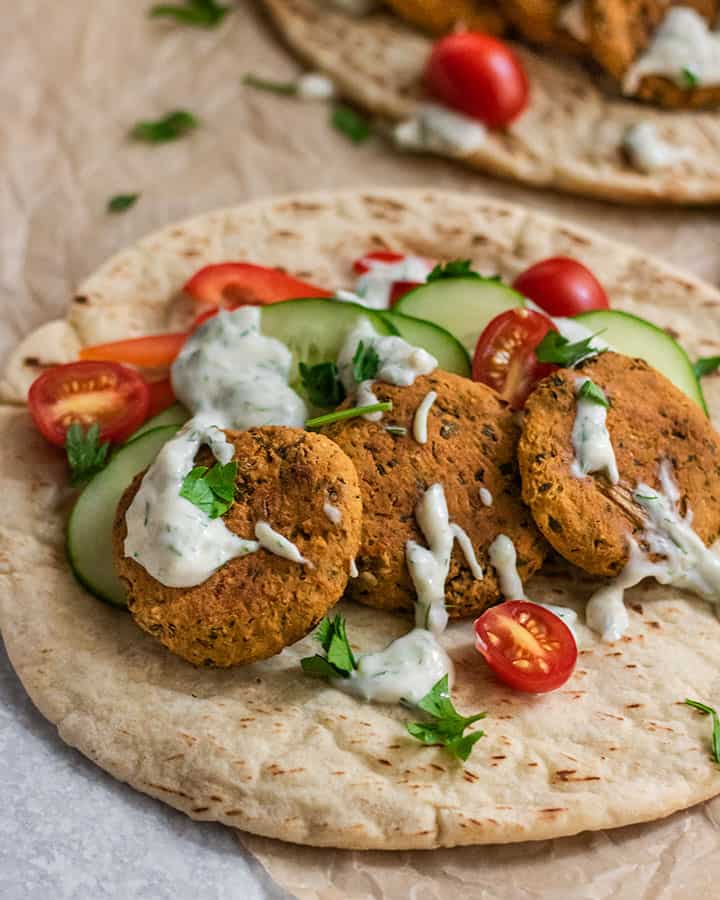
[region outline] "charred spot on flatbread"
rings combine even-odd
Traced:
[[[713,543],[720,531],[720,440],[701,408],[646,362],[609,352],[569,370],[559,370],[542,381],[527,401],[518,454],[524,497],[539,528],[553,548],[567,560],[593,575],[616,576],[629,560],[628,535],[640,535],[645,522],[642,508],[633,500],[633,493],[641,482],[658,489],[661,462],[668,460],[680,492],[680,512],[693,511],[692,526],[707,544]],[[602,389],[610,403],[606,421],[621,478],[614,486],[602,472],[577,478],[570,469],[574,459],[572,432],[577,410],[576,378],[586,376]]]
[[[230,530],[241,537],[253,540],[255,524],[262,519],[295,544],[309,564],[305,566],[262,550],[228,562],[203,583],[189,588],[169,588],[152,577],[138,562],[124,556],[125,514],[143,479],[138,476],[119,502],[114,528],[114,557],[117,573],[127,586],[129,609],[137,624],[174,653],[194,664],[223,667],[245,664],[269,657],[306,635],[342,595],[360,539],[362,508],[357,477],[353,465],[339,447],[321,435],[283,427],[264,427],[242,432],[225,432],[235,448],[237,467],[235,502],[223,520]],[[197,464],[213,464],[208,450],[201,450]],[[324,507],[329,503],[337,510],[337,521],[330,520]]]
[[[364,508],[362,543],[356,560],[359,576],[348,583],[348,597],[371,606],[394,610],[412,610],[416,594],[405,560],[406,541],[411,540],[427,545],[415,517],[415,509],[427,489],[436,482],[443,485],[451,521],[466,530],[485,575],[481,580],[475,579],[456,541],[446,584],[446,604],[451,618],[474,615],[501,598],[497,576],[488,559],[488,548],[498,534],[506,534],[515,543],[520,577],[526,581],[541,565],[547,549],[521,499],[516,457],[519,429],[510,410],[490,388],[453,374],[438,371],[417,379],[411,387],[396,387],[377,382],[373,388],[379,400],[391,400],[394,408],[378,423],[359,418],[330,426],[323,432],[338,444],[352,460],[358,472]],[[413,437],[413,421],[419,405],[431,390],[438,395],[428,414],[428,443],[420,444]],[[407,434],[398,437],[387,430],[386,425],[407,428]],[[492,497],[491,505],[486,507],[481,495],[483,487]]]

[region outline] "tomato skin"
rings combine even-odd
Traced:
[[[176,399],[170,378],[165,378],[160,380],[150,381],[146,381],[149,393],[149,404],[146,418],[149,419],[162,412],[174,404]]]
[[[475,622],[476,648],[499,679],[516,690],[531,693],[543,693],[557,689],[567,682],[575,667],[577,659],[577,646],[574,636],[566,624],[550,610],[529,601],[507,601],[486,610]]]
[[[207,266],[200,270],[185,284],[183,291],[201,304],[228,309],[233,309],[246,305],[264,305],[286,300],[310,297],[331,297],[333,293],[294,278],[276,269],[240,262],[227,262]]]
[[[422,285],[422,282],[403,281],[393,282],[390,295],[390,309],[404,296],[412,290]]]
[[[371,251],[353,263],[353,270],[356,274],[363,275],[370,271],[377,262],[386,265],[401,263],[408,255],[390,251]],[[423,282],[405,281],[397,281],[392,284],[390,296],[390,309],[405,295],[415,288],[420,286]],[[434,265],[432,261],[423,257],[430,268]]]
[[[123,363],[143,368],[156,368],[167,367],[173,362],[187,338],[187,333],[171,333],[124,340],[82,348],[79,354],[81,360],[109,361]]]
[[[524,296],[530,299],[551,316],[560,317],[572,317],[585,312],[610,308],[610,304],[605,290],[590,270],[578,261],[567,257],[553,257],[539,262],[528,268],[515,279],[513,287]]]
[[[555,370],[557,366],[540,363],[535,356],[535,349],[548,331],[557,331],[556,327],[545,315],[519,306],[497,316],[489,322],[477,342],[472,365],[472,379],[491,386],[515,409],[521,409],[537,382]]]
[[[481,121],[491,128],[504,128],[520,115],[528,105],[529,83],[526,73],[514,53],[504,42],[478,32],[459,32],[446,36],[435,43],[424,72],[424,83],[429,93],[445,105]]]
[[[28,396],[29,411],[37,428],[50,443],[63,448],[67,429],[76,421],[86,428],[97,421],[100,425],[100,440],[121,443],[146,420],[149,406],[149,390],[147,384],[135,370],[114,362],[82,361],[51,367],[40,375],[31,385]]]

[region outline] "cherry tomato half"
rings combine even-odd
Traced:
[[[354,272],[361,275],[371,271],[377,264],[386,265],[392,265],[400,263],[408,257],[406,255],[390,251],[372,251],[354,262],[353,267]],[[403,296],[425,282],[399,280],[392,284],[389,301],[392,308]],[[430,271],[435,265],[431,260],[421,257],[427,265]]]
[[[163,378],[158,380],[146,381],[149,393],[149,405],[147,415],[148,420],[173,405],[176,401],[175,395],[170,378]]]
[[[31,385],[28,396],[29,411],[38,429],[48,441],[58,446],[64,446],[66,433],[71,424],[78,423],[86,428],[97,422],[100,426],[100,441],[122,442],[146,420],[149,406],[149,392],[147,384],[135,370],[113,362],[82,361],[52,367],[39,376]]]
[[[229,262],[207,266],[196,273],[185,285],[183,291],[202,304],[231,309],[246,305],[263,305],[292,299],[312,297],[330,297],[333,293],[292,277],[276,269],[239,262]]]
[[[548,331],[557,331],[555,325],[543,314],[519,307],[500,314],[491,320],[478,339],[472,365],[472,378],[493,388],[515,409],[521,408],[537,382],[552,372],[557,366],[540,363],[535,356],[535,349]]]
[[[565,623],[551,611],[537,604],[525,601],[508,601],[487,609],[475,622],[476,647],[498,678],[516,690],[533,693],[541,693],[557,689],[567,681],[575,668],[577,657],[577,647],[573,634]]]
[[[593,310],[610,309],[609,300],[602,286],[591,271],[578,261],[567,257],[555,257],[538,262],[519,275],[513,283],[513,287],[524,296],[532,300],[551,316],[570,317]]]
[[[168,333],[118,341],[81,348],[79,355],[81,360],[120,362],[146,369],[167,367],[173,362],[187,338],[187,333]]]
[[[491,128],[504,128],[524,111],[528,103],[529,85],[527,75],[512,50],[503,42],[480,32],[458,32],[444,37],[435,43],[425,69],[424,80],[428,92],[444,104],[481,121]]]

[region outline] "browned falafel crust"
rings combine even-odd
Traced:
[[[450,31],[457,26],[494,35],[500,35],[504,31],[505,23],[496,3],[485,0],[386,0],[387,3],[400,18],[424,30],[434,34],[442,34]]]
[[[570,369],[560,370],[541,381],[527,401],[518,455],[525,502],[529,505],[540,530],[559,554],[585,571],[598,576],[617,576],[629,559],[627,535],[638,536],[644,527],[644,513],[631,497],[640,482],[659,489],[659,469],[663,460],[670,461],[681,495],[680,512],[692,508],[694,529],[707,544],[714,542],[720,530],[720,440],[700,407],[644,361],[609,352]],[[579,479],[570,472],[574,457],[572,433],[577,407],[574,381],[582,374],[603,389],[610,403],[606,419],[621,480],[615,486],[600,472]]]
[[[341,597],[347,583],[351,561],[359,548],[363,507],[354,465],[337,445],[321,435],[284,427],[264,427],[242,432],[225,432],[234,447],[238,468],[234,504],[224,518],[227,527],[242,538],[253,539],[255,524],[262,519],[295,544],[312,566],[303,566],[261,549],[242,558],[229,561],[203,583],[189,588],[172,588],[162,585],[135,561],[122,555],[126,531],[125,514],[143,479],[139,474],[120,500],[114,524],[114,558],[117,572],[127,586],[130,610],[137,624],[173,652],[196,665],[225,667],[245,664],[269,657],[305,636]],[[329,502],[342,514],[337,524],[330,520],[323,508]],[[201,450],[197,463],[213,464],[208,450]]]
[[[576,55],[586,53],[586,47],[559,24],[561,14],[567,4],[564,0],[507,0],[502,5],[503,13],[528,41],[543,47],[548,47]]]
[[[541,565],[547,549],[521,499],[516,453],[519,430],[509,409],[492,389],[456,375],[439,371],[418,378],[411,387],[396,387],[376,381],[374,391],[380,401],[392,400],[393,408],[378,424],[359,418],[327,427],[323,432],[345,451],[358,470],[364,507],[362,544],[356,560],[359,576],[348,583],[348,597],[372,607],[394,610],[412,610],[416,594],[404,559],[407,540],[427,543],[416,522],[415,510],[425,491],[436,482],[443,485],[451,520],[467,531],[485,575],[481,581],[474,578],[456,541],[446,584],[446,605],[452,619],[476,614],[501,598],[497,575],[488,558],[488,548],[498,534],[506,534],[516,545],[520,577],[526,581]],[[413,420],[418,407],[430,390],[438,393],[428,416],[428,442],[422,446],[413,437]],[[395,436],[385,429],[388,424],[407,428],[407,435]],[[492,493],[492,506],[485,506],[479,494],[482,486]]]

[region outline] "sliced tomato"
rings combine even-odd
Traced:
[[[81,360],[109,361],[124,363],[142,368],[158,368],[167,367],[173,362],[187,338],[187,333],[169,333],[124,340],[91,346],[81,349],[79,356]]]
[[[353,263],[354,272],[361,275],[371,271],[378,263],[382,265],[392,265],[401,263],[407,258],[406,254],[389,251],[371,251]],[[389,303],[392,308],[405,294],[424,283],[404,280],[400,280],[392,283]],[[430,269],[434,266],[433,262],[425,257],[421,257],[427,264]]]
[[[97,422],[100,426],[101,441],[122,442],[147,419],[149,404],[149,388],[139,373],[132,369],[114,362],[82,361],[53,367],[47,370],[33,382],[28,395],[29,411],[38,429],[48,441],[58,446],[64,446],[66,433],[71,424],[78,423],[86,428]]]
[[[149,403],[147,416],[148,420],[171,406],[177,401],[174,392],[170,378],[168,378],[152,381],[146,381],[149,393]]]
[[[291,299],[314,297],[331,297],[333,293],[309,283],[294,278],[277,269],[259,266],[242,262],[228,262],[203,267],[185,285],[183,290],[198,302],[210,306],[232,309],[245,305],[264,305]]]
[[[535,356],[535,349],[548,331],[558,331],[555,326],[544,314],[520,307],[498,315],[488,323],[477,342],[472,367],[472,378],[493,388],[515,409],[521,408],[537,382],[555,370],[556,366],[540,363]]]
[[[424,80],[428,92],[444,104],[484,123],[491,128],[504,128],[524,111],[528,103],[529,82],[521,63],[506,43],[482,33],[466,31],[450,34],[435,43],[425,69]]]
[[[190,328],[190,334],[195,331],[203,324],[211,318],[215,317],[220,311],[218,307],[210,307],[196,317]]]
[[[498,678],[516,690],[533,693],[543,693],[560,687],[568,680],[576,665],[577,647],[573,634],[565,623],[551,611],[540,605],[525,601],[508,601],[488,609],[474,622],[476,647]]]
[[[513,287],[524,296],[530,299],[551,316],[570,317],[593,310],[609,309],[610,305],[607,295],[601,284],[590,270],[578,261],[567,257],[553,257],[536,263],[520,274],[513,283]]]

